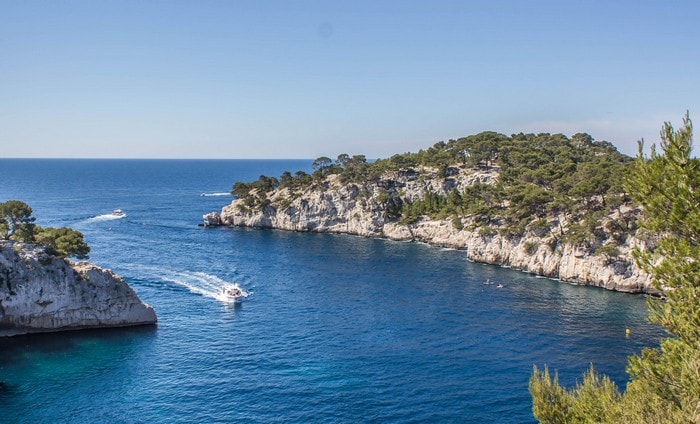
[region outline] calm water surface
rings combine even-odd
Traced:
[[[660,330],[645,323],[645,298],[540,279],[517,271],[467,262],[464,252],[436,249],[421,245],[338,235],[289,233],[279,231],[198,227],[202,214],[219,209],[230,201],[228,193],[233,182],[308,168],[309,161],[212,161],[0,160],[0,201],[19,199],[30,203],[41,226],[71,226],[83,232],[92,247],[91,261],[121,273],[144,301],[154,307],[160,320],[156,327],[25,336],[0,340],[0,422],[62,422],[533,422],[527,385],[533,363],[557,369],[562,383],[572,385],[591,363],[624,386],[626,356],[658,342]],[[243,304],[232,306],[216,301],[216,291],[226,282],[236,282],[254,294]],[[113,220],[107,215],[119,207],[128,216]],[[487,279],[504,284],[503,290],[483,283]],[[633,337],[625,338],[625,328],[630,328]]]

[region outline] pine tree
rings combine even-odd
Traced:
[[[569,391],[559,387],[556,377],[552,381],[547,369],[541,374],[536,368],[530,380],[530,391],[533,397],[533,413],[539,421],[551,423],[586,422],[667,423],[700,423],[700,161],[692,157],[692,124],[687,113],[682,128],[675,131],[670,123],[665,123],[661,132],[661,155],[652,146],[650,158],[643,157],[641,141],[639,155],[626,181],[626,188],[632,198],[643,207],[642,227],[655,236],[655,242],[636,250],[634,256],[636,263],[652,276],[654,285],[664,294],[665,301],[649,300],[650,320],[661,325],[672,336],[661,342],[660,348],[643,350],[641,355],[630,357],[627,369],[631,379],[624,394],[619,396],[617,389],[607,377],[596,376],[592,368],[584,377],[583,384]]]
[[[26,242],[30,242],[33,238],[35,230],[35,218],[31,216],[33,211],[31,207],[22,201],[14,200],[10,200],[0,204],[0,239],[11,239]]]

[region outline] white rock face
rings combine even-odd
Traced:
[[[446,196],[455,186],[461,190],[477,181],[486,184],[495,184],[498,173],[493,169],[454,176],[446,179],[421,176],[411,173],[393,173],[376,183],[368,185],[341,184],[335,175],[330,176],[323,185],[307,189],[299,195],[293,196],[285,189],[276,191],[270,197],[272,203],[261,211],[248,209],[242,200],[237,199],[222,209],[221,214],[213,213],[204,216],[205,224],[280,229],[284,230],[343,233],[372,237],[423,242],[436,246],[466,250],[467,258],[474,261],[500,265],[530,272],[534,274],[576,283],[601,287],[612,290],[635,293],[641,292],[656,293],[649,277],[634,265],[630,253],[637,240],[629,238],[626,244],[618,247],[620,255],[613,260],[604,255],[593,255],[568,245],[550,246],[545,239],[534,234],[527,234],[521,237],[511,237],[499,235],[480,235],[478,230],[471,231],[456,229],[451,220],[432,220],[425,218],[411,225],[401,225],[385,218],[385,208],[381,202],[381,193],[390,190],[399,191],[403,199],[420,199],[429,191]]]
[[[212,226],[217,226],[221,225],[221,220],[219,214],[215,212],[213,212],[203,216],[204,221],[204,225],[205,227]]]
[[[83,328],[116,327],[156,323],[156,316],[153,308],[143,303],[123,279],[112,272],[86,262],[68,264],[62,260],[45,254],[42,248],[13,242],[0,241],[0,337],[21,334]]]

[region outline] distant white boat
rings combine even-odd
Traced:
[[[127,215],[120,209],[116,209],[112,211],[112,215],[117,217],[121,217]]]
[[[199,195],[202,197],[214,197],[227,196],[231,196],[231,193],[229,192],[218,192],[208,193],[204,192]]]

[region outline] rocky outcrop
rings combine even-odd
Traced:
[[[204,216],[205,226],[217,225],[268,228],[297,231],[344,233],[372,237],[422,242],[435,246],[465,250],[468,260],[510,267],[538,275],[575,283],[631,293],[656,293],[649,277],[634,265],[629,252],[641,242],[632,236],[615,246],[619,253],[613,256],[592,254],[590,250],[560,243],[556,237],[552,237],[552,229],[562,226],[563,217],[551,217],[550,230],[529,231],[519,236],[508,236],[492,228],[484,227],[468,230],[469,226],[449,219],[436,220],[425,217],[410,225],[401,225],[394,219],[387,219],[386,196],[387,190],[400,194],[401,198],[408,201],[422,198],[428,192],[446,195],[454,188],[461,189],[477,181],[483,184],[493,184],[497,177],[497,170],[491,169],[438,178],[425,172],[388,175],[378,181],[368,185],[342,184],[334,174],[321,184],[293,194],[287,189],[277,190],[271,194],[269,204],[262,208],[251,208],[241,199],[236,199],[219,213],[214,212]]]
[[[140,300],[136,294],[122,278],[110,271],[85,262],[71,263],[45,253],[42,247],[0,240],[0,336],[9,336],[21,334],[75,329],[130,326],[156,323],[155,310]]]

